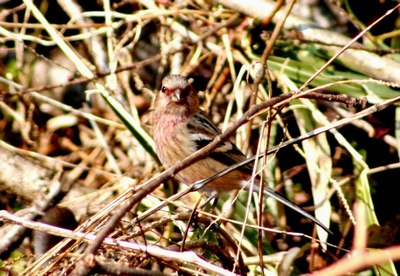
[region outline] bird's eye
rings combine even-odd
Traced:
[[[165,86],[162,86],[161,91],[163,93],[165,93],[167,89]]]

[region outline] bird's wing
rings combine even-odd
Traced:
[[[188,127],[191,138],[195,143],[197,147],[197,150],[202,148],[210,143],[216,136],[221,134],[221,131],[215,126],[207,115],[207,114],[202,111],[197,113],[192,116],[188,123]],[[238,149],[236,145],[229,141],[227,141],[220,144],[214,151],[209,154],[209,157],[219,162],[229,166],[236,164],[246,159],[246,156]],[[237,169],[250,174],[251,176],[252,170],[252,164],[250,163]]]

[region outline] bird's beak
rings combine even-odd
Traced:
[[[177,102],[181,101],[181,91],[180,89],[176,89],[172,94],[172,101]]]

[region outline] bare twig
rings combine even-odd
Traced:
[[[204,260],[191,251],[185,252],[181,252],[166,250],[156,246],[147,246],[136,243],[133,243],[107,238],[103,240],[104,244],[112,247],[117,246],[124,249],[142,252],[145,252],[150,255],[169,260],[174,260],[180,262],[186,262],[200,267],[208,271],[216,273],[220,275],[234,275],[234,274],[210,263]],[[77,240],[82,239],[89,241],[93,241],[96,237],[92,234],[76,232],[33,221],[22,218],[11,214],[6,211],[0,211],[0,219],[10,221],[19,224],[27,228],[34,229],[58,236],[75,239]]]

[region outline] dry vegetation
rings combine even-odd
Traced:
[[[101,275],[238,274],[297,275],[301,273],[336,275],[365,270],[384,275],[395,275],[394,262],[400,260],[400,220],[397,187],[399,138],[397,101],[400,82],[399,43],[395,22],[399,20],[399,9],[390,1],[370,1],[370,9],[329,0],[291,6],[295,1],[288,1],[287,5],[260,0],[182,1],[157,0],[115,1],[1,1],[0,30],[0,211],[0,275],[64,274],[85,275],[97,273]],[[202,194],[195,192],[185,194],[185,188],[171,178],[180,167],[164,172],[155,154],[151,133],[151,103],[163,77],[172,73],[178,73],[192,78],[204,108],[221,129],[228,130],[222,138],[230,138],[249,156],[266,154],[256,162],[269,185],[317,217],[334,233],[329,234],[273,200],[266,199],[260,204],[257,196],[242,192],[221,197],[215,209],[195,207]],[[49,237],[44,232],[67,238],[51,249],[36,244]],[[65,230],[76,226],[72,214],[80,225],[75,231]],[[56,223],[57,228],[34,222]]]

